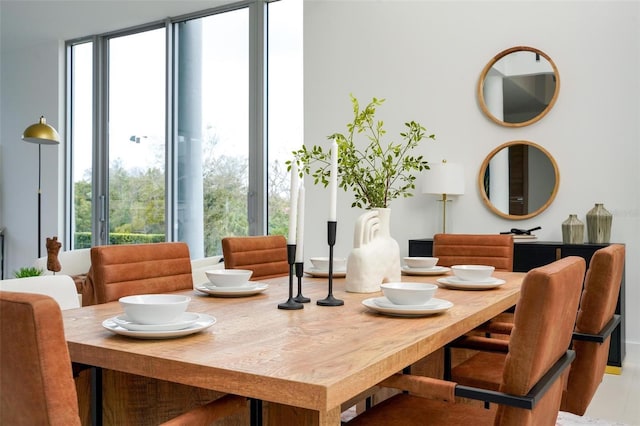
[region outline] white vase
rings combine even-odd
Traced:
[[[347,270],[345,283],[346,291],[360,293],[370,293],[380,291],[380,285],[384,282],[393,282],[401,280],[400,250],[398,244],[390,235],[390,220],[391,210],[387,208],[381,208],[368,211],[359,216],[356,222],[354,233],[354,246],[347,260]]]

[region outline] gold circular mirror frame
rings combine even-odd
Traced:
[[[549,152],[539,145],[529,141],[521,140],[517,140],[504,143],[496,148],[486,157],[481,166],[478,177],[478,184],[481,196],[486,206],[497,215],[512,220],[521,220],[530,218],[536,216],[544,211],[552,202],[555,198],[559,187],[560,179],[559,170],[556,162]],[[490,180],[488,170],[490,162],[496,154],[506,148],[519,147],[524,146],[537,149],[540,155],[544,155],[553,169],[554,178],[553,187],[544,202],[540,202],[540,207],[531,212],[526,212],[523,214],[512,214],[511,211],[506,212],[500,209],[492,202],[488,193]],[[548,177],[549,173],[544,173],[544,176],[539,176],[535,184],[538,185],[543,177]],[[528,185],[524,185],[526,194],[524,202],[528,203]],[[509,159],[510,173],[512,173],[511,166],[511,159]],[[525,181],[529,182],[529,177],[525,175]],[[511,183],[507,181],[507,186],[510,187]],[[508,194],[508,198],[512,198],[512,194]],[[523,166],[528,170],[528,165]],[[511,180],[511,176],[507,178]]]
[[[478,83],[477,92],[478,99],[481,108],[485,115],[497,124],[507,127],[523,127],[536,122],[546,115],[554,105],[558,96],[560,87],[560,79],[558,70],[555,64],[548,55],[536,48],[525,46],[517,46],[505,50],[496,55],[483,69]],[[492,112],[486,102],[484,93],[486,79],[489,73],[497,62],[509,55],[517,52],[533,52],[537,61],[541,57],[547,60],[553,69],[553,80],[555,83],[555,87],[553,94],[545,107],[533,117],[519,122],[510,122],[497,118]]]

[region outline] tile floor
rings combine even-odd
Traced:
[[[618,425],[640,426],[640,344],[633,344],[627,343],[626,348],[627,353],[623,362],[622,375],[606,374],[585,414],[586,418],[601,421],[581,424]]]

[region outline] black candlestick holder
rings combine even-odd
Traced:
[[[296,249],[296,244],[287,244],[287,253],[289,268],[289,297],[287,301],[282,303],[278,304],[278,309],[293,310],[302,309],[304,305],[294,300],[293,295],[293,283],[294,269]]]
[[[318,300],[317,304],[321,306],[340,306],[344,305],[344,300],[336,299],[333,295],[333,260],[334,256],[333,251],[336,240],[337,221],[328,221],[328,241],[329,249],[328,284],[328,296],[324,299]]]
[[[311,299],[306,297],[302,295],[302,279],[304,271],[303,262],[295,262],[295,274],[297,278],[298,290],[298,294],[293,300],[300,303],[308,303]]]

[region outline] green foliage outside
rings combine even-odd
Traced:
[[[127,244],[165,241],[165,185],[164,171],[158,167],[152,167],[145,170],[127,170],[118,162],[113,162],[110,169],[109,244]],[[248,169],[246,158],[221,155],[215,155],[216,139],[206,141],[203,150],[202,167],[204,238],[205,256],[221,254],[221,241],[222,237],[248,235],[247,200],[247,180]],[[289,176],[285,164],[275,161],[270,164],[268,186],[268,212],[269,234],[287,235],[288,227]],[[91,185],[89,178],[75,183],[75,248],[91,248]]]

